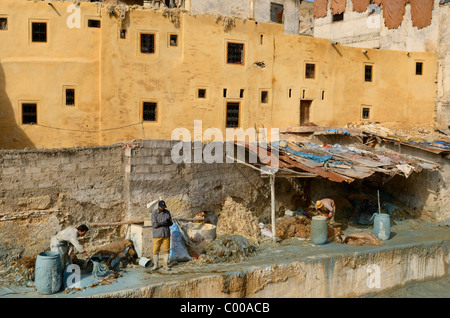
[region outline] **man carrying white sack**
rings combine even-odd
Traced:
[[[83,236],[87,233],[88,229],[87,225],[82,224],[76,228],[71,227],[63,230],[59,232],[51,238],[51,242],[50,247],[51,251],[58,252],[60,255],[62,265],[64,270],[65,267],[67,256],[69,252],[69,243],[73,245],[76,250],[81,253],[88,259],[90,259],[88,255],[81,244],[79,243],[78,238]]]

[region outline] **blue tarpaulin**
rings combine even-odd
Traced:
[[[293,154],[297,156],[302,157],[306,159],[311,160],[315,162],[323,163],[331,159],[332,159],[333,156],[331,155],[319,156],[311,154],[298,151],[292,150],[289,146],[283,147],[280,146],[280,141],[274,141],[276,142],[272,142],[272,146],[283,150]]]

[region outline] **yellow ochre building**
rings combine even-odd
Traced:
[[[91,2],[0,0],[0,148],[51,148],[109,144],[136,139],[170,139],[173,129],[183,127],[193,132],[195,120],[202,120],[202,128],[270,128],[296,126],[309,122],[319,125],[339,126],[356,121],[393,121],[414,124],[434,122],[437,58],[434,52],[407,52],[347,47],[326,39],[284,33],[282,24],[257,22],[251,19],[232,19],[223,16],[195,15],[180,9],[150,9],[139,6],[115,6]]]

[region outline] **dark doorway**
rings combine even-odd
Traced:
[[[312,100],[301,100],[300,103],[300,125],[303,125],[310,122],[310,109],[312,102]]]

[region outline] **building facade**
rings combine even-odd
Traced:
[[[100,3],[48,1],[3,0],[0,4],[0,117],[0,147],[4,149],[17,148],[50,148],[108,144],[135,139],[170,139],[175,128],[186,128],[194,135],[194,121],[202,120],[202,130],[217,128],[225,134],[226,128],[274,128],[300,125],[310,122],[320,125],[342,125],[356,121],[393,121],[409,123],[433,122],[437,57],[435,52],[413,52],[367,49],[336,45],[329,40],[285,33],[282,24],[235,19],[231,25],[228,20],[208,15],[195,15],[177,9],[165,10],[138,7],[106,6]],[[416,73],[419,64],[424,72]]]
[[[436,121],[443,126],[450,126],[450,0],[425,0],[397,1],[399,7],[394,7],[384,0],[338,0],[334,1],[322,0],[317,0],[315,9],[314,30],[314,37],[326,38],[344,45],[366,48],[393,50],[399,50],[411,52],[436,52],[438,59],[438,69],[436,81],[438,85],[435,99]],[[341,9],[334,12],[331,4],[341,3]]]

